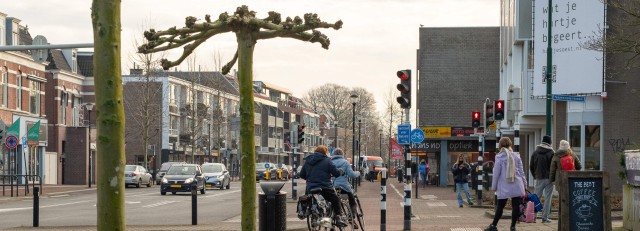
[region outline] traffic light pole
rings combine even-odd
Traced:
[[[474,133],[478,136],[479,142],[478,149],[479,147],[478,164],[478,184],[476,192],[477,192],[477,198],[478,196],[477,202],[478,206],[482,206],[483,190],[483,167],[484,147],[485,133],[477,133],[477,128],[474,128]]]
[[[411,166],[411,154],[410,145],[404,145],[405,157],[405,184],[404,189],[405,193],[404,204],[404,230],[411,230],[411,181],[412,177]],[[410,124],[409,113],[410,113],[409,108],[405,108],[405,114],[406,124]]]

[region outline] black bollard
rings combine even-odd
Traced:
[[[192,191],[191,189],[192,205],[192,225],[197,225],[197,184],[193,184]]]
[[[39,198],[40,188],[38,187],[34,187],[33,192],[34,193],[33,196],[33,227],[39,227]]]
[[[386,180],[387,182],[386,170],[382,170],[381,189],[381,209],[380,226],[380,230],[382,231],[386,231]]]

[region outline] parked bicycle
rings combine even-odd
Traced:
[[[334,231],[335,230],[343,231],[345,227],[339,227],[334,219],[334,213],[330,202],[324,199],[321,194],[323,188],[314,188],[299,198],[298,207],[298,218],[307,220],[308,229],[311,231],[328,230]],[[344,212],[341,219],[347,219]],[[342,207],[343,211],[348,211],[346,210],[343,203]]]

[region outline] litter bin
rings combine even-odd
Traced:
[[[280,191],[285,183],[279,182],[264,182],[260,183],[263,192],[259,193],[259,231],[286,231],[286,192]]]

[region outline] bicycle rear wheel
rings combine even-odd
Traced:
[[[355,201],[357,205],[357,210],[359,211],[356,211],[354,216],[356,219],[358,223],[359,227],[360,230],[363,231],[365,230],[365,225],[364,214],[362,208],[361,209],[361,204],[357,195],[354,195]]]

